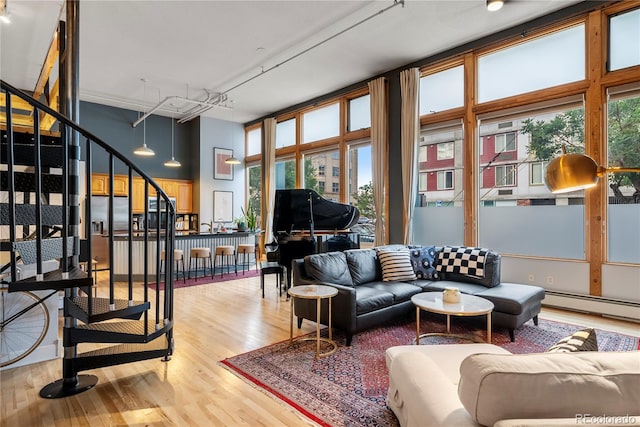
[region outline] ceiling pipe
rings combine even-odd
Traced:
[[[221,94],[217,98],[213,101],[201,100],[197,100],[175,96],[171,96],[167,97],[161,101],[148,111],[142,116],[132,123],[132,127],[136,128],[135,127],[142,122],[165,104],[170,101],[177,101],[190,103],[197,104],[204,108],[208,109],[216,107],[223,108],[229,108],[220,104],[220,102],[223,102]],[[184,118],[180,119],[179,123],[183,123]],[[226,94],[223,98],[226,99]]]

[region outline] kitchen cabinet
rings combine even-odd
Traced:
[[[176,205],[176,209],[177,213],[193,213],[193,200],[192,195],[193,189],[193,185],[191,181],[178,181],[177,184]]]
[[[132,185],[133,189],[132,204],[133,213],[144,213],[146,203],[145,192],[145,182],[142,178],[134,177]]]
[[[109,174],[102,174],[94,173],[92,176],[92,195],[107,196],[109,195]],[[114,196],[128,196],[128,177],[124,175],[114,175]]]
[[[168,196],[176,198],[176,213],[192,213],[193,209],[193,196],[192,198],[193,185],[192,181],[182,180],[153,179],[163,190]],[[144,180],[141,178],[133,178],[133,209],[134,213],[143,213],[147,202],[144,196]],[[156,193],[151,186],[149,189],[149,197],[154,197]]]

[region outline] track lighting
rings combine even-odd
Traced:
[[[487,0],[486,3],[487,9],[492,12],[500,9],[503,7],[504,1],[502,0]]]

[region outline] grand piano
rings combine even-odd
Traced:
[[[271,261],[276,261],[282,266],[286,268],[287,290],[291,285],[291,260],[305,257],[309,254],[359,248],[359,234],[348,230],[359,220],[359,210],[354,206],[334,202],[321,197],[315,190],[305,189],[288,189],[286,190],[276,190],[275,199],[273,225],[272,229],[275,241],[267,246],[267,258]]]

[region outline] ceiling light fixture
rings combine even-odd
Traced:
[[[11,24],[11,15],[7,7],[7,1],[5,0],[4,4],[0,10],[0,22],[7,24]]]
[[[487,10],[493,12],[499,10],[503,7],[504,1],[502,0],[487,0],[486,2]]]
[[[143,145],[140,147],[135,149],[134,152],[135,155],[146,157],[150,157],[155,155],[155,152],[151,149],[147,147],[146,142],[146,119],[143,122]],[[143,103],[146,102],[146,79],[140,79],[144,82]]]
[[[583,154],[577,153],[566,154],[566,150],[563,145],[561,156],[554,159],[549,163],[546,169],[545,180],[546,185],[552,193],[563,193],[591,188],[596,186],[598,182],[598,178],[604,176],[608,173],[633,172],[640,173],[640,168],[633,168],[611,167],[607,168],[600,166],[591,158]]]
[[[175,119],[171,118],[171,132],[172,136],[171,147],[171,159],[165,162],[163,166],[170,167],[180,167],[181,163],[174,158],[174,120]]]

